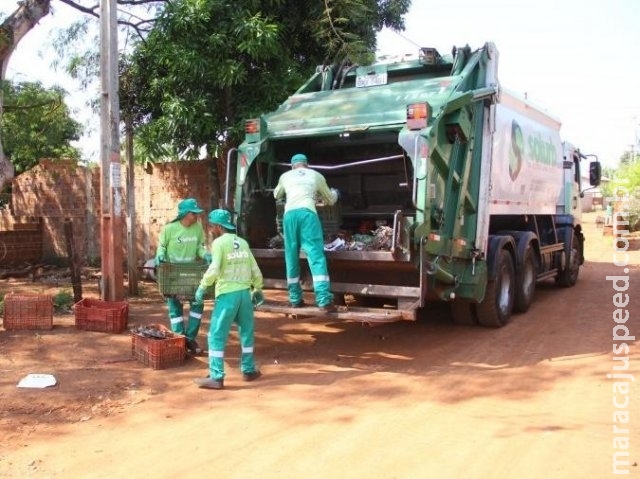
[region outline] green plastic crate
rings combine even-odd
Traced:
[[[184,298],[194,298],[196,291],[203,276],[207,269],[208,265],[203,262],[196,262],[192,263],[161,263],[157,268],[157,281],[160,293],[165,296],[174,296]]]

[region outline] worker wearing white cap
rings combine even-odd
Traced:
[[[328,205],[334,205],[338,199],[338,191],[329,188],[323,175],[309,168],[306,155],[299,153],[291,157],[291,170],[282,174],[274,191],[275,200],[286,198],[283,219],[283,226],[287,283],[290,304],[295,308],[304,305],[302,289],[300,283],[300,267],[299,258],[300,248],[305,251],[312,276],[316,305],[327,312],[336,310],[330,288],[330,281],[324,249],[324,237],[320,220],[315,207],[316,193]]]
[[[157,265],[163,262],[178,263],[187,263],[194,262],[199,258],[208,259],[208,254],[205,247],[206,237],[202,224],[198,220],[198,215],[204,212],[198,205],[194,198],[188,198],[178,202],[178,215],[161,229],[155,260]],[[189,314],[187,319],[184,318],[184,310],[182,301],[175,297],[167,297],[167,302],[171,331],[186,336],[186,344],[188,352],[195,355],[201,352],[196,339],[199,332],[204,304],[189,300]]]

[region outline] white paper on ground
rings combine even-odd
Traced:
[[[22,378],[16,387],[25,388],[44,388],[54,386],[57,382],[54,376],[49,374],[29,374]]]

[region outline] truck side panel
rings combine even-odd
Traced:
[[[495,106],[495,129],[492,148],[493,154],[489,206],[489,214],[556,214],[556,203],[562,187],[560,179],[563,175],[562,146],[559,133],[559,125],[552,122],[542,122],[533,119],[527,113],[528,106],[511,101],[507,103],[500,103]]]

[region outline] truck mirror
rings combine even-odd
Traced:
[[[601,179],[601,165],[598,161],[590,162],[589,175],[590,186],[599,186]]]

